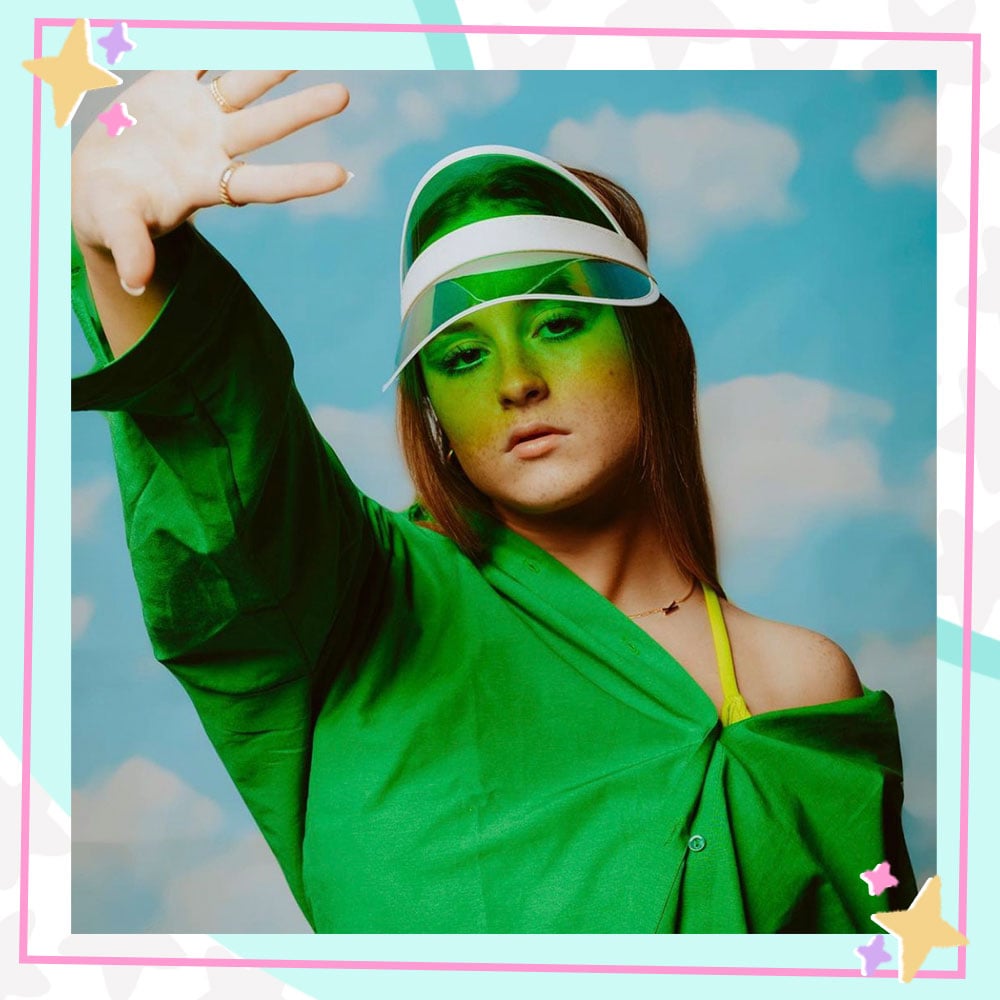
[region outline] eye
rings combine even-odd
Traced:
[[[477,366],[482,361],[486,354],[485,348],[473,345],[458,345],[444,354],[433,362],[433,367],[444,374],[449,375],[459,374]]]
[[[584,316],[574,311],[562,311],[544,317],[536,329],[536,334],[547,340],[558,340],[565,339],[582,330],[586,325],[586,320]]]

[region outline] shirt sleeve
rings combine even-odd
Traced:
[[[189,243],[179,282],[150,330],[130,350],[113,360],[101,330],[78,251],[73,254],[73,306],[98,362],[92,371],[73,380],[73,408],[107,410],[125,518],[127,543],[155,656],[175,674],[193,700],[207,732],[276,855],[304,913],[311,918],[302,887],[301,850],[313,723],[324,695],[351,643],[386,622],[374,620],[386,602],[372,599],[388,576],[394,516],[358,492],[316,427],[294,385],[291,352],[272,320],[233,268],[193,229],[179,237]]]

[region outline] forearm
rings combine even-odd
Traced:
[[[118,357],[135,345],[152,325],[176,283],[190,249],[190,233],[187,226],[183,226],[157,241],[156,269],[152,278],[140,295],[129,294],[123,288],[110,252],[80,244],[80,250],[86,267],[88,283],[104,334],[113,357]]]

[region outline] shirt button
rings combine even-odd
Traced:
[[[540,572],[540,567],[535,561],[531,560],[525,560],[525,565],[531,572],[538,573]]]
[[[706,843],[705,838],[700,835],[694,835],[690,837],[687,845],[689,850],[693,852],[699,852],[705,849]]]

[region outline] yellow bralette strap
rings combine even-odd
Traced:
[[[702,583],[708,615],[714,643],[723,695],[723,704],[719,714],[723,726],[752,717],[737,684],[734,665],[727,629],[718,596],[710,587]]]

